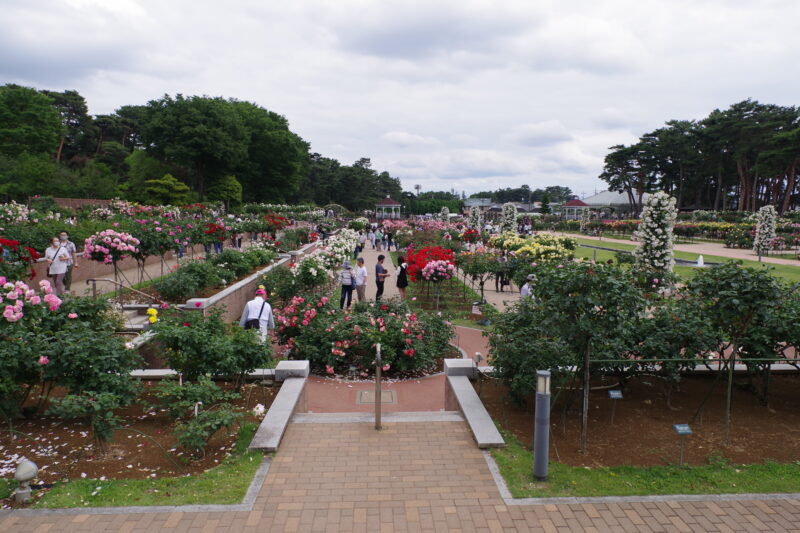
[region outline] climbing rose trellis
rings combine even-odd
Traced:
[[[676,200],[664,192],[658,192],[648,196],[643,209],[639,228],[635,233],[639,244],[634,253],[636,264],[645,268],[663,272],[671,272],[674,265],[673,244],[672,237],[674,223],[677,217]]]
[[[777,213],[774,206],[768,205],[760,208],[756,215],[756,220],[755,235],[753,249],[757,254],[766,254],[771,248],[772,242],[776,235],[776,229]]]
[[[591,220],[591,213],[589,209],[585,207],[581,210],[580,229],[581,233],[586,232],[587,227]]]
[[[482,214],[480,208],[477,206],[472,206],[470,209],[469,219],[468,223],[470,227],[475,228],[479,230],[482,228]]]
[[[505,203],[502,208],[502,213],[501,232],[510,232],[515,231],[516,227],[517,210],[516,206],[512,203]]]

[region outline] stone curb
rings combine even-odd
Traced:
[[[554,497],[532,498],[514,498],[510,492],[496,462],[488,451],[484,450],[482,452],[496,485],[505,504],[514,506],[555,505],[602,504],[615,503],[640,503],[690,501],[758,501],[781,500],[800,500],[800,493],[753,493],[731,494],[681,494],[595,497]]]
[[[241,503],[235,504],[198,504],[167,506],[90,507],[48,509],[22,509],[0,510],[0,518],[19,516],[82,515],[128,514],[145,513],[166,513],[183,512],[190,513],[213,512],[252,511],[259,493],[265,481],[271,465],[271,457],[265,457],[255,474]]]

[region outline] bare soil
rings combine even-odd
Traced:
[[[724,457],[735,464],[751,464],[765,461],[792,462],[800,459],[800,374],[776,374],[770,385],[771,391],[769,407],[762,405],[747,385],[747,377],[739,376],[734,387],[730,444],[725,443],[725,378],[718,381],[701,413],[691,422],[714,381],[714,376],[696,375],[684,377],[678,390],[672,396],[673,411],[667,406],[660,379],[653,377],[639,377],[630,381],[623,390],[624,400],[608,399],[608,388],[616,388],[614,379],[596,380],[592,385],[608,387],[591,391],[588,431],[588,454],[580,454],[580,391],[573,391],[570,408],[564,413],[570,391],[562,391],[552,406],[550,459],[574,466],[662,465],[678,463],[680,441],[672,425],[690,423],[694,434],[686,437],[686,461],[690,464],[705,464],[712,458]],[[502,382],[489,379],[474,385],[494,420],[528,446],[532,443],[534,397],[529,397],[527,406],[518,406],[510,399]],[[616,405],[613,425],[611,421],[614,401]]]
[[[138,479],[201,473],[219,464],[229,453],[235,444],[236,432],[228,433],[223,429],[212,437],[204,456],[196,457],[178,447],[173,431],[175,423],[163,412],[145,411],[141,405],[154,400],[149,390],[154,384],[148,381],[138,403],[117,413],[124,418],[121,426],[126,429],[116,431],[111,442],[103,450],[93,441],[91,429],[87,424],[39,415],[15,421],[15,430],[25,434],[15,433],[13,439],[8,431],[0,432],[0,476],[11,477],[18,457],[26,456],[40,466],[38,481],[45,483],[52,483],[63,479],[85,477],[98,479],[104,476],[110,479]],[[231,402],[248,411],[242,422],[259,422],[250,412],[257,403],[270,407],[278,388],[255,384],[247,384],[241,388],[242,398]],[[220,384],[226,391],[234,388],[229,384]]]

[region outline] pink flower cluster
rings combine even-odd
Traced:
[[[429,262],[423,267],[421,272],[422,278],[428,281],[437,282],[453,278],[455,268],[454,264],[451,262],[443,260],[434,260]]]
[[[39,286],[44,296],[43,298],[33,289],[23,282],[19,281],[12,283],[2,276],[0,276],[0,285],[5,292],[0,293],[0,305],[5,301],[14,302],[13,305],[6,305],[2,315],[8,322],[17,322],[22,319],[24,315],[25,305],[36,306],[40,305],[43,301],[47,304],[50,311],[54,312],[58,310],[62,302],[53,292],[50,282],[46,280],[39,281]]]
[[[104,263],[110,263],[127,255],[138,253],[140,241],[128,233],[108,229],[89,237],[85,241],[84,255],[96,261],[101,261]]]

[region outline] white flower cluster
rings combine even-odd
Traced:
[[[439,218],[443,221],[447,222],[449,219],[450,211],[448,207],[447,206],[443,206],[440,211]]]
[[[356,245],[358,242],[358,233],[354,230],[345,228],[341,230],[335,235],[329,238],[327,247],[320,252],[326,267],[330,270],[337,270],[343,263],[351,258]]]
[[[761,207],[756,214],[755,224],[756,224],[753,250],[758,254],[762,255],[768,252],[772,246],[772,242],[776,235],[776,229],[777,213],[775,207],[771,205]]]
[[[469,219],[468,223],[470,227],[480,230],[482,229],[482,222],[483,224],[481,209],[477,206],[472,206],[470,209]]]
[[[658,192],[649,196],[645,202],[641,217],[641,222],[635,234],[639,244],[634,252],[635,261],[637,265],[662,272],[671,272],[674,265],[673,244],[672,237],[674,224],[677,217],[676,199],[663,192]]]
[[[502,209],[501,232],[512,232],[516,230],[517,207],[511,202],[503,204]]]

